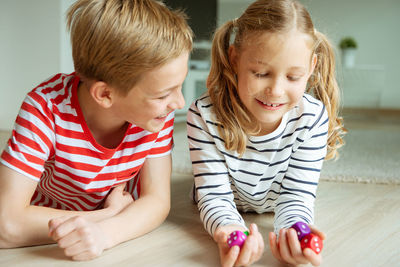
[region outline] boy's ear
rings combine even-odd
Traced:
[[[92,83],[89,90],[92,97],[100,106],[104,108],[108,108],[112,106],[113,101],[113,92],[112,88],[109,87],[108,84],[102,81],[97,81],[93,83]]]
[[[228,50],[228,54],[230,65],[231,63],[232,68],[237,75],[237,60],[238,54],[236,49],[234,45],[230,45]]]

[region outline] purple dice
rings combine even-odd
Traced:
[[[247,237],[248,236],[244,233],[240,231],[233,231],[228,237],[227,242],[229,247],[232,247],[236,245],[240,247],[240,249],[243,245]]]
[[[299,221],[292,225],[291,228],[295,229],[299,240],[300,240],[305,236],[311,233],[311,231],[307,224],[303,222]]]

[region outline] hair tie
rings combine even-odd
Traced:
[[[237,27],[237,22],[238,18],[234,18],[232,21],[233,26],[236,27]]]

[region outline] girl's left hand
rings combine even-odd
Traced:
[[[278,242],[275,233],[271,232],[269,234],[269,238],[270,248],[272,253],[276,259],[283,263],[288,263],[292,265],[306,264],[310,263],[314,266],[319,266],[322,261],[322,254],[317,254],[312,250],[308,248],[304,249],[304,251],[301,250],[300,244],[295,230],[291,228],[287,229],[281,228],[279,234],[279,240]],[[313,226],[310,226],[312,233],[316,234],[324,241],[326,237],[325,234],[317,229]]]
[[[89,221],[82,217],[78,216],[70,218],[62,217],[49,220],[49,235],[54,241],[58,243],[58,246],[64,250],[64,254],[74,260],[89,260],[98,257],[103,251],[109,247],[109,243],[110,241],[97,223]]]

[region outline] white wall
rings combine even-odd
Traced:
[[[384,85],[378,87],[378,107],[383,108],[393,108],[400,109],[400,85],[398,78],[400,71],[400,55],[399,51],[400,37],[400,1],[396,0],[337,0],[333,1],[329,0],[302,0],[309,10],[316,26],[320,30],[327,33],[331,39],[335,44],[339,43],[340,38],[349,35],[355,37],[359,47],[357,50],[356,65],[360,71],[357,73],[360,77],[359,85],[363,83],[363,75],[367,79],[373,76],[377,77],[370,83],[376,82],[375,89],[380,83],[378,80],[384,79]],[[361,86],[343,86],[344,95],[354,99],[358,98],[360,99],[367,98],[366,94],[375,94],[371,89],[364,91]],[[384,68],[384,77],[378,73],[380,68]],[[347,73],[343,75],[344,70],[339,70],[339,79],[341,74],[346,77]],[[365,75],[365,69],[368,69],[369,75]]]
[[[11,129],[25,95],[42,81],[54,74],[63,71],[72,71],[72,61],[70,57],[69,39],[66,37],[63,12],[72,1],[68,0],[1,0],[0,5],[0,114],[0,129]]]
[[[11,129],[20,106],[26,93],[45,79],[54,74],[60,72],[68,73],[73,71],[69,40],[69,36],[65,29],[65,11],[76,0],[0,0],[0,129]],[[400,42],[400,1],[396,0],[301,0],[308,8],[318,29],[328,35],[336,45],[344,35],[352,35],[357,39],[359,46],[356,63],[360,66],[382,66],[385,70],[385,83],[378,93],[379,102],[378,107],[400,109],[400,86],[397,78],[400,73],[400,54],[398,50]],[[239,16],[253,0],[219,0],[217,25]],[[362,91],[363,88],[346,88],[346,97],[367,102],[372,96],[369,91]],[[344,73],[339,68],[339,76]]]
[[[66,27],[66,15],[68,8],[77,0],[61,0],[60,7],[60,53],[60,72],[65,73],[70,73],[74,71],[74,69],[72,57],[72,49],[70,41],[70,35]]]
[[[311,14],[315,27],[320,31],[327,34],[335,46],[342,37],[350,35],[356,38],[359,46],[356,59],[356,68],[348,72],[340,67],[340,50],[337,51],[338,67],[338,79],[343,88],[345,106],[351,106],[381,108],[393,108],[400,109],[400,84],[398,80],[400,73],[400,54],[399,50],[400,40],[400,0],[300,0],[307,8]],[[246,7],[253,1],[249,0],[219,0],[218,25],[228,20],[239,16]]]

